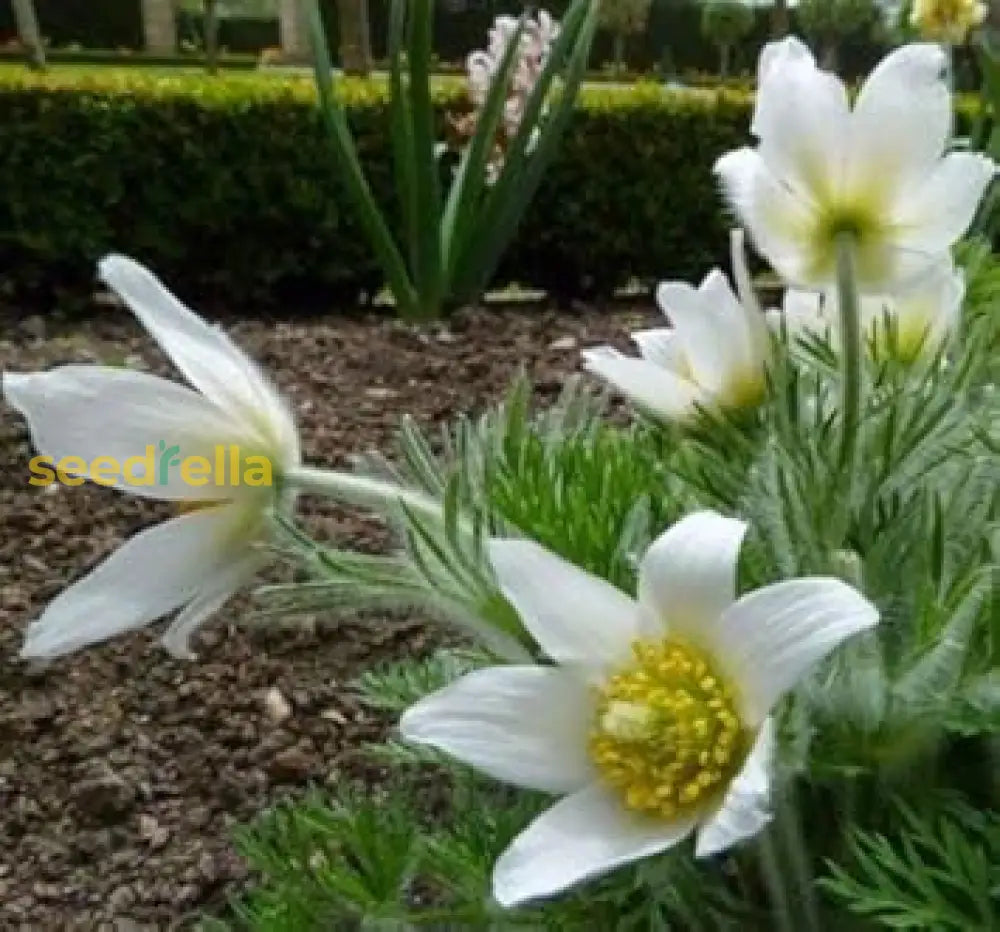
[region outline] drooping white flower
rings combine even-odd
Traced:
[[[266,518],[279,493],[283,474],[300,462],[299,440],[291,413],[258,367],[235,346],[221,329],[207,324],[170,294],[150,272],[126,257],[110,256],[100,263],[100,278],[117,292],[193,387],[189,387],[142,372],[94,365],[68,365],[45,372],[3,375],[3,394],[27,419],[36,449],[56,463],[77,456],[77,468],[66,468],[66,474],[95,478],[95,459],[105,459],[99,481],[146,497],[181,503],[181,515],[133,536],[98,567],[61,593],[29,628],[21,655],[25,658],[52,658],[148,624],[180,609],[164,637],[164,645],[177,656],[190,657],[189,636],[262,566],[266,559],[259,546],[266,536]],[[246,483],[250,463],[259,468],[253,485]],[[203,457],[213,468],[196,470],[194,457]],[[179,467],[184,460],[192,464],[191,472]],[[112,475],[106,465],[118,466]]]
[[[918,30],[924,38],[952,45],[959,45],[965,42],[970,32],[986,20],[989,9],[987,4],[981,0],[915,0],[911,13],[911,25]]]
[[[855,240],[858,283],[864,292],[890,292],[920,277],[966,232],[997,167],[989,157],[970,152],[946,152],[952,134],[952,104],[945,78],[947,60],[943,49],[933,44],[910,44],[889,54],[869,76],[851,108],[845,86],[837,77],[818,68],[809,50],[795,38],[766,46],[761,58],[758,99],[751,129],[760,145],[729,152],[715,166],[728,199],[762,253],[790,285],[823,291],[834,283],[838,237],[847,233]]]
[[[879,357],[892,355],[903,361],[913,361],[922,356],[933,356],[951,339],[960,324],[965,291],[964,274],[955,268],[950,259],[945,259],[912,288],[894,295],[865,295],[860,300],[861,323],[868,347]],[[835,293],[824,294],[790,289],[785,294],[782,312],[768,311],[768,319],[773,328],[784,327],[791,338],[808,332],[827,339],[838,349],[840,338],[837,316],[837,298]]]
[[[477,670],[407,710],[399,726],[405,739],[437,748],[505,782],[564,796],[518,836],[494,866],[494,895],[505,907],[548,896],[634,860],[660,853],[696,833],[696,856],[712,856],[757,833],[767,822],[769,774],[776,741],[770,711],[811,667],[849,637],[878,623],[878,611],[855,590],[834,578],[805,578],[784,582],[735,598],[736,565],[746,525],[707,511],[683,519],[654,542],[641,564],[637,600],[528,541],[493,540],[489,551],[499,583],[528,630],[555,666],[502,666]]]
[[[736,409],[753,407],[763,399],[766,386],[765,372],[770,354],[770,342],[766,323],[750,287],[743,254],[741,235],[734,234],[734,265],[740,293],[737,298],[723,272],[714,269],[697,289],[679,281],[660,284],[656,299],[673,326],[635,332],[631,337],[640,349],[641,358],[626,356],[608,345],[583,352],[584,369],[608,381],[643,409],[666,420],[686,422],[702,408]]]

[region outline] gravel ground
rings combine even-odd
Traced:
[[[52,596],[136,531],[168,514],[163,507],[95,487],[38,489],[27,486],[28,431],[15,413],[0,406],[0,929],[74,929],[125,930],[185,928],[201,913],[216,910],[249,879],[231,844],[232,828],[276,800],[330,780],[373,777],[356,749],[385,733],[390,724],[362,706],[350,684],[357,673],[374,662],[425,651],[436,635],[421,619],[318,619],[315,625],[280,626],[265,631],[240,625],[249,603],[234,599],[199,640],[200,664],[173,661],[157,645],[155,633],[141,632],[38,670],[15,661],[22,630]],[[543,398],[551,398],[577,364],[579,346],[620,337],[644,315],[620,311],[566,315],[537,310],[469,312],[443,326],[418,330],[377,318],[235,323],[230,329],[236,340],[269,368],[298,411],[308,461],[341,465],[349,455],[387,446],[401,413],[410,412],[424,425],[447,421],[460,411],[475,411],[500,396],[523,364]],[[170,368],[124,311],[111,309],[73,326],[47,324],[39,317],[0,325],[0,369],[27,370],[73,361],[125,364],[170,375]],[[310,525],[325,538],[353,547],[380,549],[389,545],[383,529],[362,515],[307,501]]]

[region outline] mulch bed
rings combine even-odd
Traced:
[[[78,577],[132,533],[169,514],[165,507],[94,487],[37,489],[27,486],[28,432],[16,413],[0,405],[0,929],[159,929],[188,927],[201,914],[220,910],[228,897],[252,880],[232,845],[232,829],[277,800],[335,780],[378,779],[357,748],[385,734],[392,724],[360,703],[351,681],[373,663],[426,651],[440,634],[422,618],[320,618],[263,627],[245,625],[249,600],[234,600],[199,639],[200,664],[174,661],[158,647],[155,632],[141,632],[39,669],[15,661],[23,628],[66,583]],[[403,412],[425,425],[448,422],[458,412],[478,410],[500,397],[523,365],[543,398],[554,398],[565,376],[577,368],[579,347],[615,338],[649,318],[621,310],[564,315],[539,309],[467,312],[444,325],[415,329],[377,317],[233,323],[233,337],[271,371],[298,413],[309,462],[344,465],[351,455],[388,447]],[[170,375],[171,369],[126,312],[111,309],[83,323],[54,325],[38,317],[0,324],[0,369],[23,371],[68,362],[122,363]],[[310,527],[325,539],[356,548],[381,549],[391,545],[383,528],[367,516],[309,500],[304,505]]]

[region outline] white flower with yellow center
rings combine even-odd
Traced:
[[[920,32],[924,38],[952,45],[963,44],[972,30],[983,24],[988,14],[988,4],[979,0],[915,0],[911,13],[911,25]]]
[[[946,152],[952,134],[952,102],[945,78],[948,57],[939,46],[917,43],[895,50],[880,63],[862,87],[852,109],[845,86],[837,77],[818,68],[809,50],[795,38],[769,45],[762,53],[757,104],[751,128],[760,145],[727,153],[716,164],[726,195],[762,253],[790,285],[822,291],[835,282],[838,241],[847,233],[855,243],[858,284],[863,292],[890,292],[920,277],[966,232],[997,167],[989,157],[971,152]]]
[[[921,357],[932,357],[948,344],[960,325],[965,291],[964,274],[955,269],[950,259],[945,259],[914,288],[892,295],[865,295],[860,300],[861,324],[868,346],[880,359],[890,355],[904,362],[912,362]],[[786,292],[782,311],[768,311],[768,319],[773,329],[784,328],[792,338],[808,333],[828,339],[838,349],[840,340],[837,318],[837,298],[835,294],[823,294],[790,289]]]
[[[766,368],[770,355],[770,341],[766,321],[748,288],[741,287],[738,299],[721,270],[713,270],[698,289],[682,282],[663,283],[656,292],[659,305],[673,326],[632,333],[642,358],[626,356],[608,345],[583,351],[584,369],[607,381],[650,414],[671,421],[688,421],[701,409],[737,409],[754,407],[763,400],[766,388]],[[737,258],[737,280],[749,282],[749,275],[745,276]],[[741,241],[737,240],[734,256],[741,256]]]
[[[475,671],[407,710],[399,726],[405,739],[439,749],[505,782],[564,796],[518,836],[494,866],[494,896],[505,907],[548,896],[622,865],[669,849],[696,832],[696,856],[712,856],[757,833],[767,822],[769,774],[776,741],[770,711],[810,668],[846,639],[878,623],[878,611],[850,586],[832,578],[806,578],[781,583],[735,598],[736,565],[746,526],[707,511],[683,519],[652,544],[640,567],[637,601],[529,541],[494,540],[489,553],[502,589],[553,666],[502,666]]]
[[[125,302],[194,388],[138,371],[92,365],[67,365],[48,372],[3,375],[3,395],[27,418],[35,447],[77,484],[83,477],[151,498],[181,503],[180,515],[134,536],[94,570],[60,594],[28,629],[22,658],[52,658],[142,626],[181,609],[164,637],[165,646],[177,656],[190,657],[189,636],[267,561],[260,545],[266,538],[267,517],[280,490],[283,475],[300,463],[299,441],[291,413],[263,373],[219,328],[209,325],[175,299],[150,272],[125,257],[111,255],[100,264],[100,276]]]

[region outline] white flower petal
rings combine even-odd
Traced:
[[[713,395],[719,393],[727,384],[733,372],[744,368],[749,354],[746,314],[734,295],[723,273],[717,269],[710,272],[698,290],[683,282],[664,282],[657,290],[657,301],[661,309],[671,320],[690,366],[693,380]]]
[[[782,582],[750,593],[729,607],[714,624],[704,627],[702,635],[728,676],[734,679],[746,722],[753,727],[762,723],[778,700],[816,664],[848,638],[877,624],[879,611],[856,590],[835,578],[811,577]]]
[[[909,188],[929,172],[945,151],[952,129],[952,101],[945,79],[947,58],[943,49],[933,44],[910,44],[897,49],[884,58],[867,79],[855,103],[851,119],[848,190],[881,190],[889,186],[904,198],[910,196]]]
[[[28,420],[35,448],[57,462],[68,456],[80,457],[88,464],[100,457],[113,459],[115,468],[104,475],[118,487],[155,499],[212,500],[232,497],[233,489],[209,484],[197,488],[183,481],[176,464],[161,470],[159,458],[174,446],[180,447],[177,457],[204,456],[213,462],[217,446],[239,445],[245,448],[246,438],[232,418],[201,395],[181,385],[147,374],[130,370],[86,365],[70,365],[43,372],[20,374],[4,373],[2,383],[4,395]],[[126,461],[134,457],[142,458],[130,468],[137,481],[129,482],[124,476]],[[154,475],[147,475],[149,463],[153,463]]]
[[[651,546],[642,560],[639,575],[639,602],[647,614],[661,620],[667,629],[680,631],[687,637],[699,639],[705,626],[712,624],[735,599],[738,557],[748,525],[706,510],[687,516],[662,534]]]
[[[759,154],[749,147],[728,153],[718,160],[715,167],[727,199],[737,214],[758,249],[787,282],[809,285],[813,277],[813,258],[808,249],[816,223],[813,206],[807,198],[800,197],[771,173]]]
[[[811,200],[837,190],[843,169],[845,146],[848,142],[850,111],[846,89],[837,76],[818,69],[811,55],[803,54],[801,45],[784,44],[765,54],[752,131],[760,141],[759,153],[771,172],[799,196]]]
[[[988,186],[994,178],[997,166],[991,159],[977,153],[957,152],[948,155],[937,164],[932,171],[900,193],[892,219],[896,232],[895,237],[901,248],[924,257],[923,269],[932,267],[949,248],[967,231]]]
[[[286,452],[289,460],[298,460],[298,439],[292,416],[272,385],[252,360],[239,350],[219,327],[209,325],[175,298],[151,272],[132,260],[120,255],[111,255],[102,260],[99,269],[101,279],[119,295],[190,382],[212,401],[243,421],[245,427],[258,431],[261,445]]]
[[[839,334],[836,322],[828,316],[826,302],[823,295],[817,292],[788,289],[784,294],[782,313],[784,324],[790,337],[796,337],[811,334],[836,340]]]
[[[902,329],[912,314],[927,324],[927,345],[933,350],[946,341],[960,327],[966,291],[966,282],[964,273],[954,268],[950,260],[934,274],[928,288],[928,295],[932,297],[934,304],[933,311],[926,305],[924,298],[918,299],[915,304],[908,302],[901,298],[899,302],[899,313]]]
[[[516,906],[532,900],[557,894],[578,883],[609,872],[615,868],[662,852],[680,843],[693,831],[695,819],[687,819],[671,823],[642,818],[627,811],[616,797],[596,784],[567,797],[542,814],[514,840],[495,864],[493,882],[494,897],[504,907]]]
[[[894,296],[874,301],[862,300],[863,323],[878,345],[885,332],[887,314],[896,329],[896,349],[904,359],[913,359],[922,354],[934,354],[947,342],[960,325],[965,292],[965,280],[962,272],[956,270],[949,255],[945,255],[931,271],[917,280],[911,288]]]
[[[764,319],[757,306],[755,298],[752,294],[750,303],[745,303],[738,297],[725,274],[716,269],[705,278],[700,290],[704,303],[713,307],[721,328],[715,337],[722,344],[728,368],[726,383],[730,384],[733,378],[762,367],[770,345]],[[734,254],[742,254],[743,231],[739,233],[740,248],[733,250]],[[744,256],[740,255],[740,262],[744,262]]]
[[[639,635],[642,623],[638,606],[634,600],[607,582],[580,569],[532,541],[492,539],[489,543],[490,559],[502,591],[521,617],[525,627],[548,657],[559,663],[603,667],[630,655],[631,644]]]
[[[684,378],[688,378],[689,368],[683,348],[678,340],[676,331],[670,328],[657,328],[632,332],[631,337],[638,347],[644,360],[666,369]]]
[[[564,670],[538,666],[496,667],[475,671],[417,703],[403,715],[399,731],[406,741],[433,746],[503,782],[552,793],[576,792],[594,778],[587,750],[587,736],[594,717],[594,700],[584,680]]]
[[[761,307],[754,285],[748,262],[746,251],[746,236],[743,228],[736,228],[730,231],[730,248],[733,273],[742,316],[742,323],[747,327],[748,341],[747,346],[749,355],[746,361],[750,365],[756,365],[769,360],[771,347],[770,333],[765,313]]]
[[[611,384],[638,406],[653,416],[672,421],[685,421],[697,411],[696,404],[707,402],[708,398],[694,383],[651,361],[624,356],[611,348],[607,347],[584,351],[583,356],[585,370]]]
[[[169,625],[161,640],[163,646],[175,659],[193,661],[198,659],[190,646],[191,638],[234,594],[251,580],[265,562],[263,553],[250,553],[246,558],[219,572],[213,579],[211,585],[207,587],[186,606]]]
[[[131,538],[91,572],[62,592],[29,628],[20,656],[25,659],[51,659],[146,625],[195,600],[203,591],[214,590],[215,578],[246,557],[245,551],[235,550],[230,537],[237,514],[231,505],[190,513],[154,526]]]
[[[779,69],[788,64],[810,64],[815,67],[815,59],[809,47],[801,40],[794,36],[790,36],[780,40],[767,43],[762,50],[759,58],[757,84],[762,86],[775,69]],[[756,134],[755,122],[750,131]]]
[[[755,742],[740,772],[730,786],[719,809],[703,822],[698,830],[695,855],[699,858],[714,856],[759,833],[772,817],[767,806],[771,769],[776,747],[774,720],[769,717],[762,725]]]

